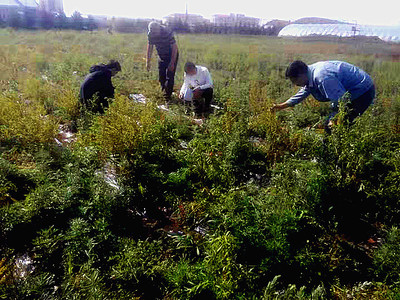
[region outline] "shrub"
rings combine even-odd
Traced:
[[[42,105],[34,102],[28,103],[20,99],[14,94],[0,95],[1,108],[0,109],[0,141],[3,143],[8,142],[14,144],[16,143],[25,146],[39,144],[50,143],[56,135],[58,125],[55,119],[51,116],[46,116],[45,111]]]
[[[400,262],[399,258],[400,254],[399,252],[400,238],[400,231],[397,227],[393,227],[388,231],[384,244],[375,252],[374,257],[374,261],[375,273],[386,282],[390,284],[399,282]]]
[[[146,299],[153,299],[158,298],[162,295],[164,282],[163,277],[164,272],[168,269],[168,261],[165,256],[164,258],[162,244],[158,241],[134,241],[126,239],[121,241],[121,248],[114,258],[115,262],[112,272],[112,277],[117,283],[120,290],[124,290],[131,291],[136,297],[140,297]]]

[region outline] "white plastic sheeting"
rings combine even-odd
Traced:
[[[358,36],[366,36],[371,37],[375,36],[386,42],[393,42],[400,43],[400,26],[381,26],[363,25],[341,24],[291,24],[286,26],[279,32],[278,36],[287,36],[300,37],[316,35],[327,36],[351,37],[355,35]],[[356,31],[353,30],[355,26]]]

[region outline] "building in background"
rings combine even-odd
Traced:
[[[6,22],[9,18],[12,11],[14,11],[18,10],[19,6],[19,5],[16,1],[6,0],[0,0],[0,20],[4,22]]]
[[[21,15],[32,13],[36,13],[38,6],[37,2],[33,0],[0,0],[0,20],[3,22],[8,22],[10,19],[10,17],[14,17],[18,15],[23,16]]]
[[[50,13],[62,13],[64,12],[63,5],[63,0],[40,0],[40,9]]]
[[[197,26],[206,24],[210,24],[210,20],[203,17],[203,16],[195,14],[174,13],[167,16],[162,21],[168,24],[171,24],[175,23],[180,22],[189,26]]]
[[[249,17],[242,14],[232,14],[232,13],[228,15],[221,14],[217,14],[212,16],[212,21],[213,25],[221,27],[256,27],[260,26],[260,20],[259,18]]]

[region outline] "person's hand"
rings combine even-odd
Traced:
[[[270,109],[271,112],[275,112],[280,110],[283,108],[279,108],[281,107],[277,104],[274,104]]]
[[[288,105],[284,102],[285,103],[275,104],[270,108],[271,113],[272,112],[274,112],[282,110],[288,107]]]
[[[147,61],[146,64],[146,68],[149,73],[151,66],[151,65],[150,61]]]

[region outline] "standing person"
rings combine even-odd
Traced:
[[[146,63],[147,72],[150,70],[151,64],[150,64],[154,46],[155,44],[159,59],[158,63],[159,75],[159,81],[166,100],[169,101],[173,92],[174,82],[174,78],[179,55],[177,45],[173,33],[167,28],[156,22],[151,22],[148,27],[148,39]]]
[[[80,92],[80,102],[89,110],[95,113],[99,113],[103,114],[105,108],[108,108],[109,104],[108,99],[114,98],[114,87],[112,84],[111,78],[117,74],[121,69],[120,63],[117,61],[111,60],[108,64],[104,65],[104,64],[95,65],[90,68],[90,72],[86,77],[81,85]]]
[[[202,66],[196,65],[191,62],[187,62],[184,68],[185,72],[184,77],[184,82],[181,88],[179,98],[186,101],[193,101],[195,108],[195,112],[197,116],[201,116],[203,113],[207,113],[210,109],[210,104],[212,100],[213,96],[213,82],[210,74],[207,68]]]
[[[293,84],[302,87],[297,94],[293,96],[285,102],[276,105],[271,109],[275,111],[294,106],[302,101],[312,94],[315,99],[321,102],[331,102],[331,112],[327,120],[326,129],[329,132],[333,124],[332,119],[338,112],[339,106],[339,101],[347,91],[349,92],[351,101],[348,105],[349,110],[348,119],[350,123],[357,117],[364,113],[368,107],[372,104],[375,96],[375,89],[373,81],[367,73],[358,67],[342,61],[324,61],[318,62],[309,66],[300,60],[291,63],[286,71],[286,78],[289,78]]]

